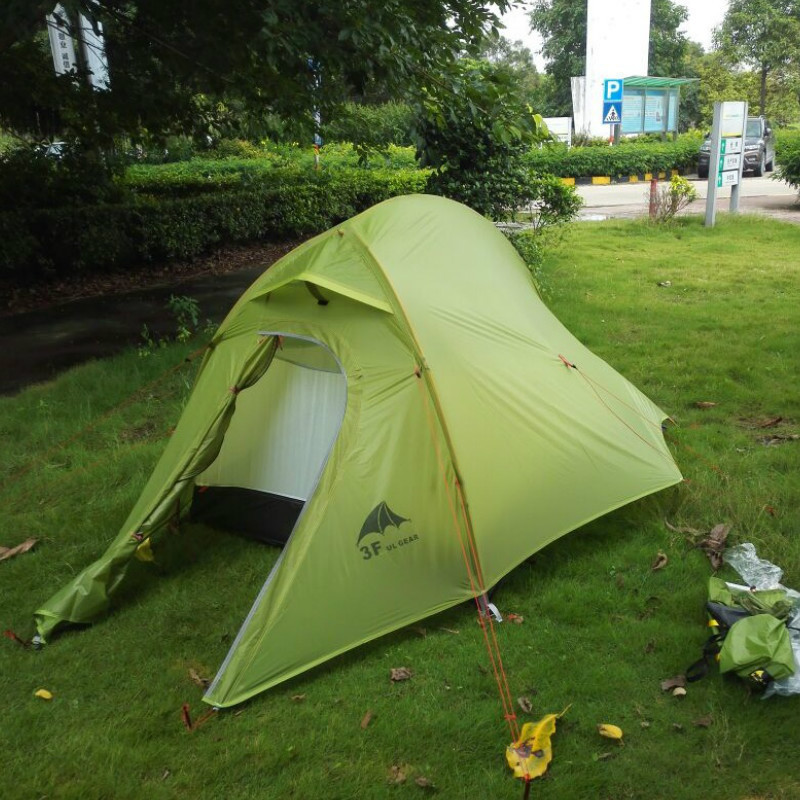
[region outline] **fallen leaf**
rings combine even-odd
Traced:
[[[717,406],[717,402],[705,401],[697,401],[692,405],[699,409],[709,409]]]
[[[170,777],[171,773],[170,769],[165,769],[161,779],[163,781]]]
[[[422,638],[426,638],[427,636],[427,630],[423,627],[413,627],[412,630],[416,633]]]
[[[407,779],[407,777],[404,766],[394,765],[390,768],[389,775],[389,782],[395,784],[403,784]]]
[[[370,723],[374,716],[372,711],[368,710],[363,717],[360,723],[361,730],[365,730]]]
[[[731,529],[731,525],[717,524],[709,533],[707,537],[697,545],[706,553],[709,558],[713,569],[716,571],[720,569],[723,563],[723,553],[728,535]]]
[[[460,631],[456,629],[453,629],[445,627],[440,627],[440,630],[449,633],[453,635],[459,635]]]
[[[418,776],[415,780],[416,785],[424,789],[431,789],[435,788],[433,782],[424,776]]]
[[[678,723],[674,723],[673,722],[672,727],[676,732],[683,732],[684,728],[682,724]]]
[[[698,727],[709,728],[713,723],[713,718],[712,714],[708,714],[693,721],[693,724]]]
[[[671,678],[664,680],[660,683],[662,691],[670,691],[678,687],[682,688],[686,686],[686,678],[684,674],[680,674]]]
[[[391,681],[396,682],[404,681],[410,679],[413,675],[413,671],[408,668],[404,667],[398,668],[391,668]]]
[[[762,428],[766,428],[777,427],[784,419],[780,416],[777,417],[761,421],[757,423],[757,427]]]
[[[524,621],[524,617],[520,615],[514,613],[510,613],[506,616],[506,620],[515,624],[522,624]]]
[[[517,702],[522,711],[529,714],[532,710],[532,704],[529,698],[525,696],[520,696],[522,697],[517,698]]]
[[[651,571],[657,571],[663,569],[668,563],[668,557],[662,551],[658,551],[656,559],[652,562],[651,567]]]
[[[45,689],[39,689],[33,694],[38,698],[49,701],[53,699],[53,694],[49,691]]]
[[[30,551],[38,541],[36,538],[30,538],[20,544],[11,548],[0,546],[0,561],[9,559],[17,555]]]
[[[777,512],[775,508],[771,505],[764,505],[763,508],[764,512],[773,517],[777,516]]]
[[[647,643],[644,648],[644,653],[649,654],[654,652],[656,648],[656,642],[654,639],[650,639]]]
[[[293,702],[303,702],[306,698],[306,694],[299,694],[291,696],[290,700]]]
[[[765,446],[776,446],[789,441],[795,441],[800,440],[800,434],[782,434],[780,435],[776,434],[774,435],[760,438],[758,441]]]
[[[607,753],[593,754],[593,761],[603,761],[608,760],[614,757],[614,754],[610,752],[605,752]]]
[[[210,680],[199,675],[195,669],[190,668],[188,672],[190,678],[198,687],[203,688],[207,688],[210,684]]]
[[[241,709],[233,713],[233,715],[234,717],[239,716],[244,713],[245,709]]]
[[[673,689],[672,695],[677,698],[681,698],[686,697],[687,691],[684,687],[678,686]]]
[[[622,729],[615,725],[611,724],[597,724],[597,732],[603,737],[619,741],[623,740],[623,733]]]
[[[641,728],[645,729],[649,728],[651,723],[650,722],[646,720],[642,720],[640,723]]]
[[[666,281],[658,282],[658,286],[660,287],[667,288],[671,286],[671,281],[667,280]]]

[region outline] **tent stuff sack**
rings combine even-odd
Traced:
[[[108,549],[35,611],[39,638],[47,642],[65,624],[94,622],[107,611],[133,559],[155,553],[165,530],[195,520],[283,547],[271,570],[264,567],[263,584],[204,699],[217,707],[231,706],[364,643],[487,592],[506,574],[552,541],[621,506],[680,482],[682,476],[663,438],[664,411],[579,341],[546,308],[521,257],[494,224],[462,205],[439,197],[416,195],[390,199],[304,243],[264,272],[237,302],[212,339],[179,422],[140,497]],[[253,561],[266,560],[254,544]],[[238,579],[220,569],[220,581]]]
[[[783,588],[757,590],[711,577],[709,581],[707,609],[711,634],[703,648],[703,657],[687,669],[686,676],[691,683],[707,675],[711,660],[718,662],[720,673],[732,673],[758,687],[767,687],[776,681],[782,681],[795,675],[795,661],[787,621],[794,613],[794,604]]]

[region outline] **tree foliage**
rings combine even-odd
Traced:
[[[715,33],[716,44],[730,64],[744,64],[757,70],[759,77],[759,103],[760,113],[766,113],[769,76],[793,68],[796,72],[800,55],[800,3],[796,0],[731,0],[722,24]]]
[[[435,169],[429,183],[429,190],[465,203],[481,213],[496,219],[506,218],[525,202],[529,173],[523,159],[532,144],[546,138],[546,130],[541,119],[525,101],[512,71],[484,60],[462,59],[452,70],[446,81],[434,83],[423,91],[417,106],[417,148],[421,164]]]
[[[112,88],[110,92],[91,91],[79,75],[54,77],[44,24],[53,3],[6,0],[0,21],[0,68],[5,76],[0,89],[0,124],[17,130],[41,133],[64,131],[81,136],[111,136],[119,131],[201,132],[219,122],[219,105],[241,100],[250,112],[310,119],[315,108],[326,108],[377,83],[400,91],[441,72],[467,49],[473,48],[496,23],[495,15],[476,0],[380,0],[316,0],[244,0],[233,4],[224,0],[61,0],[73,18],[79,10],[102,23],[106,37]],[[501,13],[509,6],[507,0],[495,4]]]

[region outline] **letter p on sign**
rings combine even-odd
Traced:
[[[604,82],[604,102],[621,102],[623,98],[623,79],[606,79]]]

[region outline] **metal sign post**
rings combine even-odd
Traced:
[[[743,152],[748,110],[748,103],[744,101],[715,102],[711,142],[711,148],[709,166],[705,226],[713,227],[715,223],[717,193],[718,187],[731,186],[731,195],[729,208],[732,213],[738,212],[740,190],[743,168]]]

